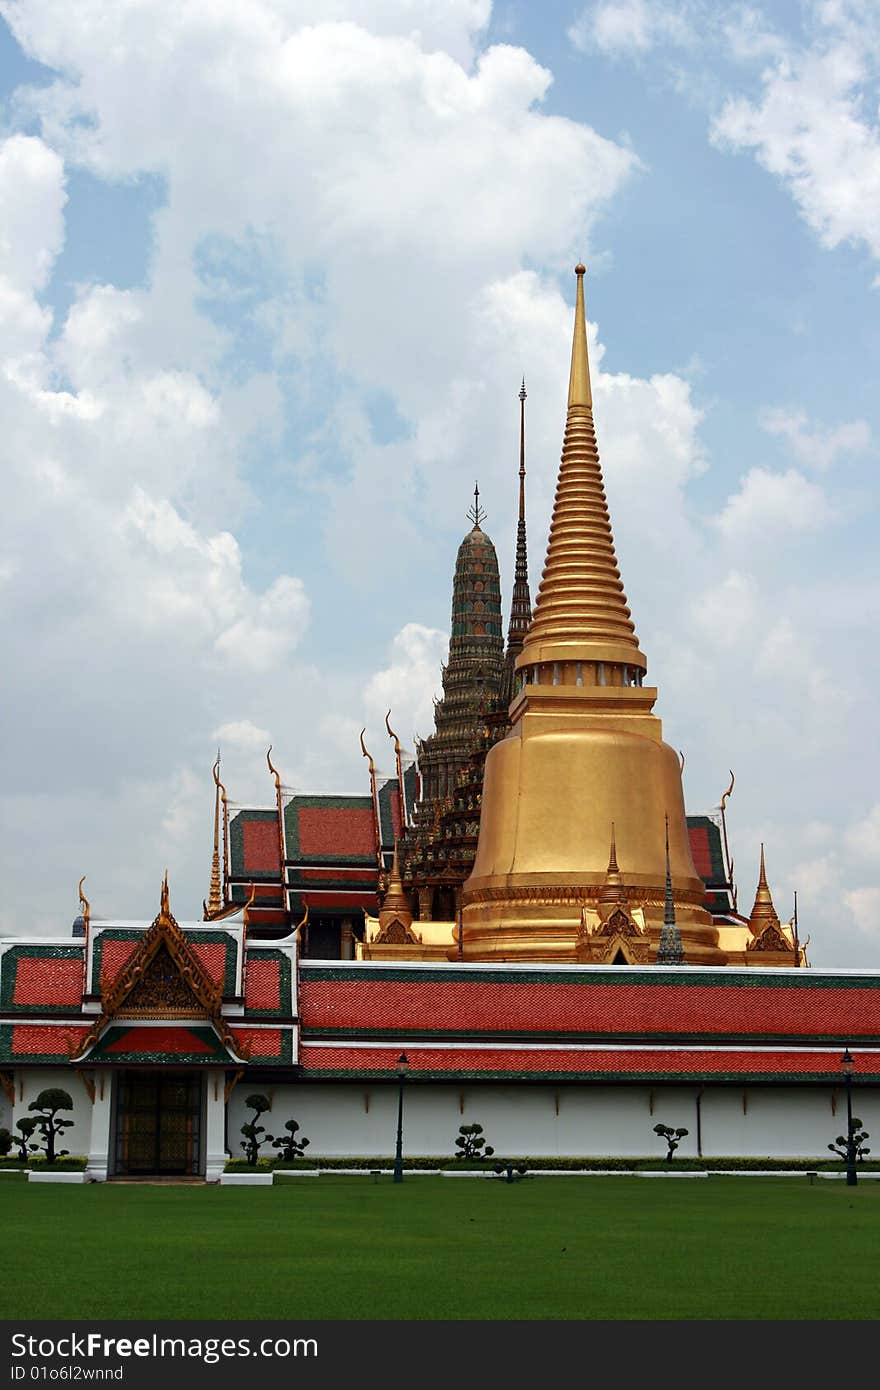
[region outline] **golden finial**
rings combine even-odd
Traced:
[[[395,919],[403,921],[408,927],[412,922],[412,912],[408,896],[402,882],[399,865],[398,840],[395,838],[392,864],[386,890],[379,915],[380,925],[384,927]]]
[[[568,400],[568,406],[578,405],[592,408],[592,400],[587,341],[583,280],[586,270],[585,266],[580,263],[574,268],[577,280],[575,319]]]
[[[616,852],[616,840],[615,825],[612,821],[609,860],[604,882],[599,891],[598,900],[601,909],[609,910],[623,901],[625,897],[622,879],[619,869]]]
[[[161,887],[160,896],[160,916],[166,917],[170,916],[170,907],[169,905],[170,899],[168,877],[168,871],[166,867]]]
[[[361,730],[360,739],[360,745],[363,756],[367,758],[369,769],[374,828],[374,837],[378,868],[381,874],[383,867],[379,812],[375,764],[372,756],[368,751],[364,741],[365,727]]]
[[[78,890],[78,895],[81,908],[81,915],[83,919],[86,935],[88,935],[90,920],[90,904],[84,895],[83,890],[83,885],[85,881],[85,874],[79,879]]]
[[[218,754],[214,769],[214,780],[220,795],[222,810],[223,860],[222,902],[225,907],[227,900],[229,877],[229,838],[227,793],[224,785],[220,779],[220,752],[218,748]]]
[[[277,770],[273,765],[270,756],[272,751],[273,745],[270,745],[267,751],[266,757],[269,771],[273,776],[275,780],[276,791],[280,791],[281,787],[280,776]]]
[[[222,912],[223,908],[220,875],[220,858],[219,847],[220,825],[220,783],[219,779],[220,757],[219,748],[213,770],[215,787],[214,829],[212,862],[208,903],[205,908],[205,917],[208,921]]]
[[[252,882],[250,886],[250,896],[243,906],[243,919],[245,930],[249,927],[250,921],[250,909],[254,902],[256,894],[256,884]]]
[[[766,926],[770,923],[779,924],[779,919],[774,906],[766,875],[764,845],[762,841],[761,847],[759,880],[754,903],[749,920],[749,926],[755,936],[759,936]]]
[[[360,734],[360,745],[363,756],[367,758],[371,775],[375,774],[375,766],[373,758],[366,748],[364,740],[364,735],[366,731],[366,727],[365,725]]]
[[[737,907],[737,890],[734,882],[733,871],[734,866],[729,850],[726,822],[726,803],[733,791],[735,783],[734,770],[730,770],[730,783],[728,788],[722,796],[720,807],[722,826],[724,856],[727,873],[727,878],[731,891],[735,911]]]
[[[401,830],[405,829],[408,822],[408,812],[406,802],[406,793],[403,774],[402,753],[399,739],[390,724],[390,717],[391,711],[389,707],[385,720],[388,733],[394,744],[398,785],[398,800],[399,822]]]
[[[304,914],[301,920],[294,929],[294,937],[298,940],[301,933],[308,923],[309,917],[309,904],[304,901]]]

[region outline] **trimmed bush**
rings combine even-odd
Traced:
[[[72,1171],[82,1171],[86,1169],[88,1161],[86,1156],[81,1156],[66,1154],[58,1156],[51,1163],[44,1154],[33,1154],[28,1158],[26,1166],[30,1169],[42,1169],[50,1166],[53,1170]]]
[[[486,1143],[482,1126],[477,1123],[460,1126],[458,1135],[455,1141],[457,1149],[455,1157],[459,1160],[486,1159],[495,1154],[494,1148]]]
[[[6,1157],[9,1153],[13,1145],[14,1139],[12,1133],[8,1128],[2,1127],[0,1130],[0,1157]]]
[[[266,1096],[260,1093],[253,1093],[246,1098],[245,1104],[254,1113],[251,1121],[241,1126],[240,1131],[245,1137],[241,1142],[248,1166],[256,1168],[261,1146],[271,1140],[271,1136],[266,1133],[265,1127],[259,1124],[260,1116],[272,1108]]]
[[[73,1102],[71,1096],[65,1090],[58,1088],[47,1088],[39,1093],[36,1099],[28,1107],[30,1111],[37,1112],[35,1122],[41,1133],[45,1148],[45,1156],[48,1163],[54,1164],[56,1160],[67,1156],[69,1151],[63,1148],[56,1153],[56,1141],[74,1122],[61,1116],[60,1111],[73,1111]]]

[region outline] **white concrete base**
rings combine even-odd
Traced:
[[[48,1171],[44,1172],[31,1169],[28,1173],[29,1182],[60,1183],[84,1183],[87,1179],[86,1171]]]
[[[241,1172],[223,1173],[219,1175],[219,1185],[240,1186],[263,1186],[272,1185],[275,1173],[271,1172],[261,1172],[245,1173]]]

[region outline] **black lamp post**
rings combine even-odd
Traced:
[[[852,1096],[852,1080],[854,1069],[854,1062],[847,1046],[841,1061],[841,1069],[844,1075],[846,1090],[847,1116],[846,1161],[846,1183],[851,1186],[857,1184],[858,1180],[856,1166],[856,1150],[853,1131]]]
[[[408,1059],[404,1051],[398,1060],[396,1068],[399,1082],[398,1097],[398,1115],[396,1149],[393,1177],[393,1182],[401,1182],[403,1178],[403,1153],[402,1146],[403,1124],[403,1093],[404,1085],[409,1069]]]

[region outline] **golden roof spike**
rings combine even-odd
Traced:
[[[763,841],[761,845],[759,880],[754,903],[749,919],[749,926],[755,937],[759,936],[769,923],[779,924],[779,919],[774,906],[766,875],[764,847]]]
[[[575,317],[568,398],[568,406],[578,405],[592,407],[592,397],[587,343],[583,280],[586,270],[584,264],[580,263],[574,268],[577,280]]]
[[[382,853],[380,822],[376,772],[374,759],[367,749],[364,740],[365,726],[360,733],[360,745],[363,756],[368,760],[374,827],[374,836],[377,861],[377,865],[381,874],[384,868]]]
[[[544,571],[523,649],[516,658],[516,670],[551,662],[592,663],[594,680],[583,679],[583,684],[631,685],[635,674],[647,670],[647,661],[641,653],[617,565],[613,536],[594,431],[583,291],[584,266],[578,264],[576,304],[567,418]],[[605,679],[604,663],[630,668],[631,678],[614,681]],[[573,680],[561,683],[575,685],[580,682]]]
[[[217,758],[213,767],[213,773],[215,785],[215,795],[213,849],[209,894],[208,900],[205,911],[205,919],[209,920],[220,913],[223,909],[220,874],[220,856],[219,847],[220,825],[220,786],[219,777],[220,753],[218,748]]]
[[[223,869],[222,890],[221,896],[223,906],[227,906],[228,900],[229,868],[229,839],[228,806],[226,789],[219,776],[220,766],[220,751],[218,747],[218,754],[214,769],[214,776],[215,784],[219,792],[222,806]]]
[[[598,898],[599,905],[603,915],[607,915],[613,907],[625,901],[625,892],[621,875],[619,870],[616,852],[616,837],[614,821],[611,825],[611,838],[609,860],[604,882],[599,891]]]
[[[86,937],[88,934],[90,919],[90,904],[83,892],[83,885],[85,881],[86,875],[84,875],[79,879],[78,890],[78,895],[81,908],[81,913],[84,923]]]
[[[399,865],[398,842],[395,838],[392,866],[390,870],[388,884],[379,915],[380,924],[384,926],[395,918],[403,921],[407,926],[412,924],[412,911],[408,896],[403,885]]]
[[[168,871],[166,867],[161,887],[160,896],[160,916],[166,917],[170,916],[170,907],[169,905],[170,899],[168,879]]]
[[[401,747],[399,738],[390,725],[391,708],[388,709],[385,720],[387,731],[394,744],[398,785],[398,803],[399,821],[401,832],[405,829],[408,823],[408,810],[406,802],[406,791],[404,782]]]

